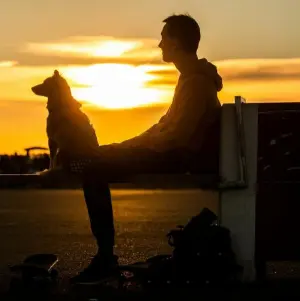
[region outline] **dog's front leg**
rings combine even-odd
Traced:
[[[56,157],[58,148],[57,145],[54,140],[49,138],[48,140],[48,144],[50,153],[50,164],[49,169],[53,169],[55,167],[56,163],[55,160],[56,162]]]

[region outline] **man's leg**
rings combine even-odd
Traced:
[[[118,273],[117,262],[117,258],[114,254],[113,250],[114,244],[114,226],[112,204],[110,191],[108,183],[99,179],[91,174],[86,174],[82,180],[82,184],[84,196],[90,220],[91,230],[97,242],[98,250],[96,254],[92,259],[89,265],[81,272],[71,279],[71,283],[92,284],[101,282],[109,277],[114,276]]]
[[[126,149],[113,146],[104,146],[99,148],[99,160],[93,163],[91,167],[85,173],[83,177],[83,188],[85,200],[89,215],[92,232],[98,244],[98,254],[105,257],[109,257],[113,255],[114,237],[114,223],[111,196],[108,182],[140,173],[153,173],[183,171],[182,164],[174,154],[159,154],[143,149]]]
[[[109,274],[110,263],[114,264],[115,257],[113,256],[114,236],[114,227],[111,197],[108,183],[125,177],[139,173],[148,173],[173,172],[182,170],[182,165],[177,155],[171,154],[159,154],[143,149],[132,149],[118,148],[118,146],[104,146],[99,148],[99,157],[94,160],[90,167],[85,169],[82,181],[85,199],[90,219],[91,229],[96,239],[99,248],[97,254],[87,269],[77,276],[73,278],[74,282],[88,283],[97,282],[98,279]]]
[[[114,228],[113,213],[111,195],[108,183],[106,183],[94,177],[88,175],[83,178],[83,188],[84,196],[90,220],[91,229],[94,236],[97,242],[98,248],[98,255],[109,260],[113,257],[114,238],[115,232]]]

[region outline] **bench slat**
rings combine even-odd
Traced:
[[[114,181],[110,181],[110,184],[119,184],[124,183],[133,184],[139,187],[147,187],[151,188],[170,187],[178,188],[185,187],[191,187],[205,189],[218,189],[218,183],[215,175],[177,174],[140,174],[134,176],[128,177]],[[47,179],[35,174],[0,174],[0,188],[35,187],[45,188],[48,187],[62,187],[77,186],[78,182],[66,179],[66,178],[55,179],[51,177]]]

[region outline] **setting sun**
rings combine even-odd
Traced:
[[[88,60],[91,60],[89,64],[81,64],[65,66],[59,69],[69,82],[72,90],[73,95],[77,100],[88,102],[99,107],[107,109],[120,109],[147,106],[153,104],[169,103],[172,96],[171,88],[164,84],[161,75],[154,73],[170,69],[170,67],[162,64],[156,60],[160,51],[157,45],[157,40],[153,39],[132,39],[126,38],[120,39],[105,36],[99,37],[83,37],[77,36],[69,38],[67,41],[59,41],[48,43],[29,43],[23,52],[32,52],[41,54],[46,56],[50,54],[53,56],[77,58],[84,57]],[[160,85],[151,84],[154,83],[160,82]],[[143,62],[139,61],[142,57]]]
[[[75,85],[72,89],[73,94],[76,99],[87,101],[100,107],[112,109],[129,108],[164,102],[167,101],[167,92],[164,90],[157,87],[147,87],[146,84],[157,77],[148,73],[148,72],[158,69],[154,66],[134,66],[126,64],[99,64],[85,67],[77,67],[69,68],[64,72],[64,76],[71,79]]]

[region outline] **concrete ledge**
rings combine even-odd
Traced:
[[[108,182],[111,184],[132,184],[137,187],[152,188],[198,188],[204,190],[216,190],[221,191],[245,189],[247,185],[242,181],[224,181],[220,182],[218,176],[214,174],[141,174],[120,179]],[[48,187],[67,188],[77,187],[80,185],[80,181],[71,175],[59,174],[57,173],[49,177],[43,177],[36,174],[0,174],[0,189],[25,188],[50,188]]]
[[[216,190],[219,188],[218,176],[211,174],[197,175],[199,174],[138,174],[140,175],[131,176],[124,178],[120,178],[110,182],[110,184],[133,184],[138,187],[151,188],[194,188]],[[60,172],[55,172],[46,176],[42,176],[35,174],[0,174],[0,188],[4,189],[21,188],[47,188],[51,187],[64,188],[78,187],[80,185],[80,181],[76,177]]]
[[[32,174],[1,174],[0,177],[0,188],[5,188],[25,186],[32,186],[39,185],[40,181],[40,177],[38,175]]]

